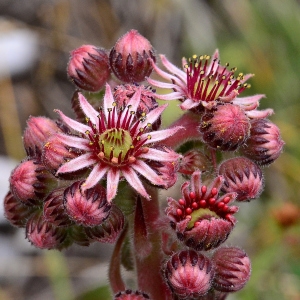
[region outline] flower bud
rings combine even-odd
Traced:
[[[76,224],[86,226],[95,226],[99,225],[109,216],[111,205],[107,202],[106,197],[106,192],[104,188],[99,184],[92,188],[85,191],[86,192],[81,192],[81,185],[84,184],[84,181],[77,181],[65,190],[64,195],[64,206],[66,211],[69,216]]]
[[[278,158],[282,151],[284,143],[281,138],[279,128],[273,123],[267,119],[253,119],[251,122],[250,136],[247,141],[245,145],[241,149],[243,154],[260,165],[267,165],[272,163]]]
[[[65,146],[63,139],[60,134],[54,134],[48,139],[43,148],[42,153],[42,160],[45,166],[54,174],[55,174],[57,170],[63,163],[76,157],[79,155],[79,151],[76,149]]]
[[[168,198],[168,206],[165,211],[170,221],[171,227],[176,231],[178,239],[182,241],[189,247],[193,248],[198,251],[203,250],[209,250],[217,247],[227,239],[235,224],[237,219],[232,215],[238,211],[238,207],[228,205],[235,200],[236,193],[229,193],[219,196],[219,192],[224,180],[222,176],[219,176],[208,186],[201,184],[201,180],[200,171],[192,173],[191,182],[186,182],[181,186],[182,198],[177,201],[172,198]]]
[[[27,121],[27,126],[24,132],[23,141],[26,152],[28,156],[40,156],[42,151],[43,146],[48,138],[56,132],[60,132],[60,129],[54,121],[45,117],[30,117]]]
[[[173,292],[182,299],[192,299],[197,298],[204,295],[209,291],[214,275],[213,265],[207,257],[193,250],[186,250],[173,254],[166,264],[164,270],[165,277],[168,284]]]
[[[35,210],[34,208],[27,205],[25,205],[15,197],[14,198],[13,194],[9,191],[4,199],[4,214],[7,220],[13,225],[21,228],[26,226],[27,220],[30,216]]]
[[[115,242],[122,231],[124,227],[125,220],[124,216],[122,212],[117,206],[113,205],[112,205],[110,213],[108,218],[100,225],[92,227],[86,227],[85,230],[86,233],[89,238],[99,242],[106,243],[113,243]]]
[[[141,99],[135,115],[137,119],[142,119],[152,110],[158,107],[158,103],[157,103],[153,89],[149,86],[146,87],[142,85],[132,84],[126,84],[122,85],[118,85],[115,89],[114,94],[114,98],[117,104],[118,108],[123,108],[127,106],[127,104],[135,93],[139,90],[141,91],[141,95],[140,99]],[[152,124],[152,129],[155,130],[159,129],[161,122],[161,116]]]
[[[224,247],[216,250],[213,256],[213,263],[215,267],[215,276],[213,282],[213,287],[217,290],[223,292],[235,292],[241,290],[245,285],[249,279],[251,274],[251,263],[249,258],[246,253],[242,250],[238,248],[234,247]]]
[[[150,298],[146,293],[138,291],[133,291],[129,289],[127,289],[127,290],[119,292],[115,295],[114,300],[141,300],[150,299]]]
[[[184,154],[180,162],[178,172],[179,172],[185,175],[190,175],[197,170],[199,170],[202,172],[204,172],[208,170],[210,165],[208,157],[203,153],[201,151],[195,150],[191,150]]]
[[[30,205],[37,205],[39,201],[41,201],[51,187],[51,186],[55,179],[47,170],[43,165],[36,160],[29,159],[20,163],[12,172],[9,180],[10,182],[10,187],[11,191],[14,196],[25,204]]]
[[[70,219],[68,215],[65,210],[63,202],[64,202],[64,192],[65,188],[59,188],[54,190],[48,195],[44,201],[43,210],[43,214],[45,219],[57,227],[62,227],[71,225],[73,223]]]
[[[36,247],[42,249],[60,249],[60,247],[63,243],[67,236],[67,232],[66,229],[56,227],[52,224],[46,221],[41,213],[37,212],[31,216],[27,223],[26,228],[26,236],[29,241]]]
[[[110,70],[107,51],[102,48],[98,48],[92,45],[84,45],[70,52],[70,59],[67,70],[69,76],[73,83],[78,87],[84,90],[92,92],[96,92],[100,90],[105,84],[108,80],[110,76]]]
[[[222,187],[222,191],[226,193],[234,192],[237,193],[236,201],[244,201],[253,199],[258,198],[262,190],[263,186],[263,175],[260,167],[250,160],[244,157],[236,157],[223,162],[219,168],[219,174],[224,177],[224,183]]]
[[[202,117],[199,128],[200,132],[201,132],[203,141],[209,145],[210,147],[224,151],[234,151],[245,142],[249,135],[250,126],[250,122],[243,109],[239,106],[231,104],[227,104],[223,105],[219,105],[212,109],[206,111]]]
[[[152,70],[151,58],[154,62],[155,60],[154,50],[149,41],[135,30],[131,30],[122,36],[111,50],[109,57],[110,64],[111,68],[118,79],[124,82],[131,83],[144,81],[146,77],[150,75]]]

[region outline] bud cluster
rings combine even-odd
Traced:
[[[182,70],[172,64],[164,55],[160,56],[164,71],[156,62],[155,52],[149,41],[135,30],[131,30],[117,40],[115,46],[108,50],[91,45],[84,45],[72,51],[68,66],[68,76],[78,89],[73,95],[72,106],[77,120],[72,119],[59,110],[55,110],[58,116],[56,121],[43,117],[29,117],[23,140],[27,156],[12,172],[9,180],[10,189],[4,200],[6,218],[13,225],[26,229],[26,237],[36,247],[44,249],[63,249],[75,243],[87,247],[91,242],[116,243],[110,274],[111,286],[116,299],[154,299],[159,295],[166,300],[177,299],[221,300],[244,287],[250,277],[251,269],[250,259],[242,249],[223,245],[238,222],[236,214],[240,208],[240,202],[249,202],[259,197],[263,189],[264,179],[262,167],[272,163],[280,156],[284,144],[277,126],[267,118],[273,113],[272,109],[258,110],[259,102],[265,95],[240,97],[240,93],[251,86],[247,82],[253,74],[236,73],[238,68],[229,68],[229,64],[221,65],[218,50],[212,56],[204,55],[183,59]],[[158,100],[178,100],[183,113],[170,127],[162,129],[162,114],[168,104],[159,105]],[[139,290],[134,291],[125,287],[120,276],[120,266],[114,265],[126,260],[124,268],[137,268]],[[177,184],[182,176],[185,180],[178,195],[161,200],[166,202],[165,211],[159,211],[159,189],[177,188]],[[150,77],[153,71],[164,80],[160,81]],[[157,286],[151,286],[151,279],[156,279]],[[130,249],[138,246],[143,249]],[[162,252],[157,246],[162,245]]]

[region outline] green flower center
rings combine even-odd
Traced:
[[[123,160],[126,154],[132,147],[132,139],[130,134],[127,130],[113,128],[113,129],[108,130],[101,134],[99,138],[99,145],[103,150],[104,156],[110,161],[112,157],[117,158]]]
[[[197,210],[195,210],[193,211],[190,216],[191,216],[191,219],[189,223],[188,224],[188,229],[190,229],[194,227],[195,222],[200,221],[204,219],[209,219],[213,218],[211,217],[220,218],[215,212],[208,209],[201,208]]]

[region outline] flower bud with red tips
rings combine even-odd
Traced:
[[[213,266],[209,259],[205,256],[193,250],[185,250],[180,252],[173,254],[166,264],[164,270],[165,277],[168,284],[173,292],[182,299],[199,299],[198,297],[205,295],[211,287],[212,280],[214,276],[214,271]]]
[[[42,249],[60,249],[64,242],[67,236],[67,232],[65,228],[59,228],[50,223],[46,221],[41,213],[37,212],[31,216],[27,223],[26,228],[26,236],[29,241],[36,247]]]
[[[267,165],[272,163],[278,158],[282,151],[284,144],[283,140],[281,138],[279,128],[273,123],[267,119],[253,119],[251,122],[250,136],[247,141],[245,145],[241,149],[243,154],[260,165]]]
[[[203,115],[200,123],[199,130],[202,135],[203,141],[211,147],[217,149],[224,151],[234,151],[245,142],[249,135],[250,129],[250,123],[248,118],[244,111],[240,106],[231,104],[226,104],[224,105],[217,105],[214,109],[208,110]]]
[[[106,192],[104,188],[99,184],[89,189],[84,192],[81,192],[81,187],[84,181],[77,181],[65,190],[64,195],[64,206],[66,211],[68,215],[76,224],[86,226],[95,226],[99,225],[109,216],[111,205],[107,202],[106,197]]]
[[[235,200],[236,193],[229,193],[219,196],[219,192],[224,181],[223,176],[218,176],[208,187],[201,184],[201,173],[197,171],[192,174],[191,182],[186,182],[181,186],[182,198],[177,201],[172,198],[168,198],[168,206],[165,211],[170,221],[171,227],[176,231],[178,239],[182,241],[189,247],[193,248],[198,251],[203,250],[209,250],[217,247],[227,239],[235,224],[237,219],[232,215],[238,211],[238,207],[228,205]]]
[[[219,168],[219,174],[224,177],[224,183],[221,190],[226,193],[234,192],[237,193],[236,201],[249,201],[252,199],[258,198],[263,188],[263,175],[261,170],[259,166],[249,159],[244,157],[236,157],[223,162]]]
[[[64,192],[65,188],[57,188],[59,189],[54,189],[46,198],[44,201],[43,210],[44,218],[49,222],[53,224],[58,227],[63,227],[71,225],[73,223],[66,212],[64,206],[63,201],[64,203]]]
[[[98,48],[92,45],[84,45],[70,52],[70,59],[67,70],[69,77],[73,81],[75,85],[81,89],[92,92],[96,92],[100,90],[105,84],[108,80],[110,76],[110,70],[107,51],[102,48]]]
[[[13,195],[22,202],[27,205],[37,205],[43,198],[51,187],[51,185],[55,182],[55,178],[48,171],[39,161],[33,159],[29,159],[20,163],[12,172],[9,180],[10,182],[10,188]]]
[[[108,218],[101,224],[97,226],[91,227],[85,227],[85,231],[88,237],[93,240],[104,243],[114,243],[124,228],[125,218],[122,212],[117,206],[113,205],[112,205],[110,213]]]
[[[150,75],[153,69],[151,61],[152,59],[155,63],[155,56],[153,47],[147,39],[141,35],[135,30],[131,30],[118,39],[118,40],[114,47],[111,50],[109,57],[110,64],[111,68],[118,79],[124,82],[131,83],[144,81],[146,77]]]
[[[15,197],[14,198],[13,194],[9,191],[4,199],[4,214],[7,220],[13,225],[21,228],[26,226],[27,220],[30,216],[35,210],[36,209],[30,206],[26,205],[25,205]]]
[[[133,291],[129,289],[127,289],[127,290],[119,292],[115,295],[114,300],[146,300],[151,298],[145,293],[140,291]]]
[[[28,156],[40,156],[42,151],[43,146],[48,138],[52,135],[57,132],[61,132],[61,130],[54,121],[45,117],[30,117],[27,121],[27,126],[24,132],[23,139],[24,146]]]
[[[245,285],[249,279],[251,274],[251,263],[249,258],[245,252],[241,249],[234,247],[224,247],[216,250],[212,258],[215,269],[215,276],[213,282],[213,287],[217,290],[223,292],[235,292],[241,290]]]

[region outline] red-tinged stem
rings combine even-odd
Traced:
[[[109,280],[111,288],[114,294],[115,294],[120,291],[124,291],[125,289],[125,285],[122,278],[120,269],[121,261],[121,252],[122,246],[128,230],[128,226],[126,223],[125,227],[122,232],[117,241],[113,252],[112,255],[109,267]]]
[[[217,163],[216,154],[216,150],[214,149],[210,149],[211,156],[211,160],[213,164],[214,170],[217,171]]]
[[[139,289],[147,293],[151,299],[160,300],[171,300],[172,298],[170,291],[163,279],[161,270],[163,258],[163,253],[161,250],[161,232],[157,227],[157,223],[160,213],[159,208],[159,204],[157,196],[157,191],[153,188],[146,189],[152,198],[150,201],[142,199],[142,204],[138,213],[143,213],[144,217],[139,219],[144,221],[146,225],[148,241],[151,246],[147,252],[141,253],[138,247],[141,243],[138,239],[145,240],[145,233],[138,229],[140,225],[137,218],[135,218],[134,231],[134,243],[137,275],[138,279],[138,285]]]
[[[175,149],[184,143],[189,140],[199,140],[201,137],[199,132],[198,129],[200,121],[199,115],[194,114],[189,112],[183,114],[180,118],[170,125],[169,128],[172,128],[176,126],[180,126],[185,127],[176,133],[165,140],[164,139],[163,144],[172,148]]]

